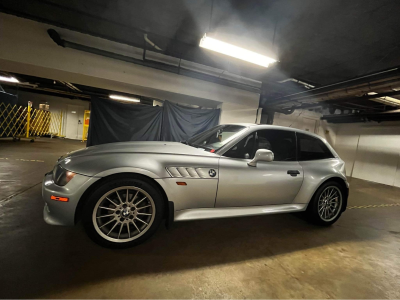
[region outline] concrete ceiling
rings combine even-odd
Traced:
[[[165,54],[229,71],[233,73],[264,81],[276,81],[292,77],[320,86],[359,76],[395,66],[400,65],[400,58],[397,54],[400,38],[400,19],[396,12],[400,11],[400,2],[389,0],[278,0],[247,1],[209,0],[175,0],[171,1],[159,0],[112,0],[81,1],[77,0],[2,0],[0,4],[1,11],[59,26],[139,47],[144,45],[143,33],[148,33],[150,39],[160,47]],[[198,47],[199,39],[207,32],[224,40],[279,59],[279,64],[267,70],[205,51]]]
[[[269,109],[282,109],[309,108],[322,103],[314,97],[321,91],[308,91],[303,85],[293,81],[278,82],[293,78],[320,88],[400,66],[400,57],[397,53],[400,45],[400,19],[398,15],[400,2],[392,0],[198,0],[128,0],[29,0],[1,0],[0,11],[77,32],[84,33],[123,45],[129,45],[136,50],[129,54],[141,58],[144,49],[148,49],[146,59],[186,68],[255,87],[261,93],[260,106]],[[204,33],[222,40],[277,59],[280,61],[267,69],[202,49],[198,45]],[[346,89],[343,97],[321,105],[355,114],[358,121],[360,114],[377,114],[398,108],[398,105],[381,98],[368,99],[368,90],[363,89],[354,94],[350,100]],[[390,84],[372,92],[393,94],[392,99],[399,99],[398,90]],[[310,99],[306,101],[286,101],[304,90]],[[162,50],[158,51],[144,41],[144,34]],[[85,43],[72,38],[72,42]],[[216,104],[204,103],[208,107]],[[149,91],[142,91],[144,96]],[[345,88],[351,86],[352,80]]]

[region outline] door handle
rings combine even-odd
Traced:
[[[292,176],[293,177],[294,177],[300,174],[301,173],[297,170],[288,170],[287,173],[288,174]]]

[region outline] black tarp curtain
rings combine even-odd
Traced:
[[[218,125],[220,109],[201,109],[184,107],[165,100],[163,107],[155,106],[149,106],[126,103],[92,97],[91,106],[91,113],[87,146],[90,146],[107,143],[127,141],[183,141],[196,134],[204,131],[214,126]]]

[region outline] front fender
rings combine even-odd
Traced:
[[[134,173],[144,175],[153,179],[160,178],[160,176],[148,170],[139,168],[127,167],[121,167],[119,168],[115,168],[106,170],[101,172],[94,175],[94,177],[104,177],[116,174],[123,173]]]
[[[64,168],[75,173],[93,177],[103,177],[118,173],[122,173],[126,172],[131,173],[138,173],[153,178],[163,178],[170,177],[169,173],[166,170],[163,161],[160,157],[160,155],[153,154],[133,153],[110,153],[108,154],[103,154],[87,155],[67,157],[60,161],[59,164]]]

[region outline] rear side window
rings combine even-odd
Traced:
[[[298,161],[318,160],[331,158],[335,158],[331,152],[328,148],[320,139],[304,134],[296,133],[297,137],[298,147]]]

